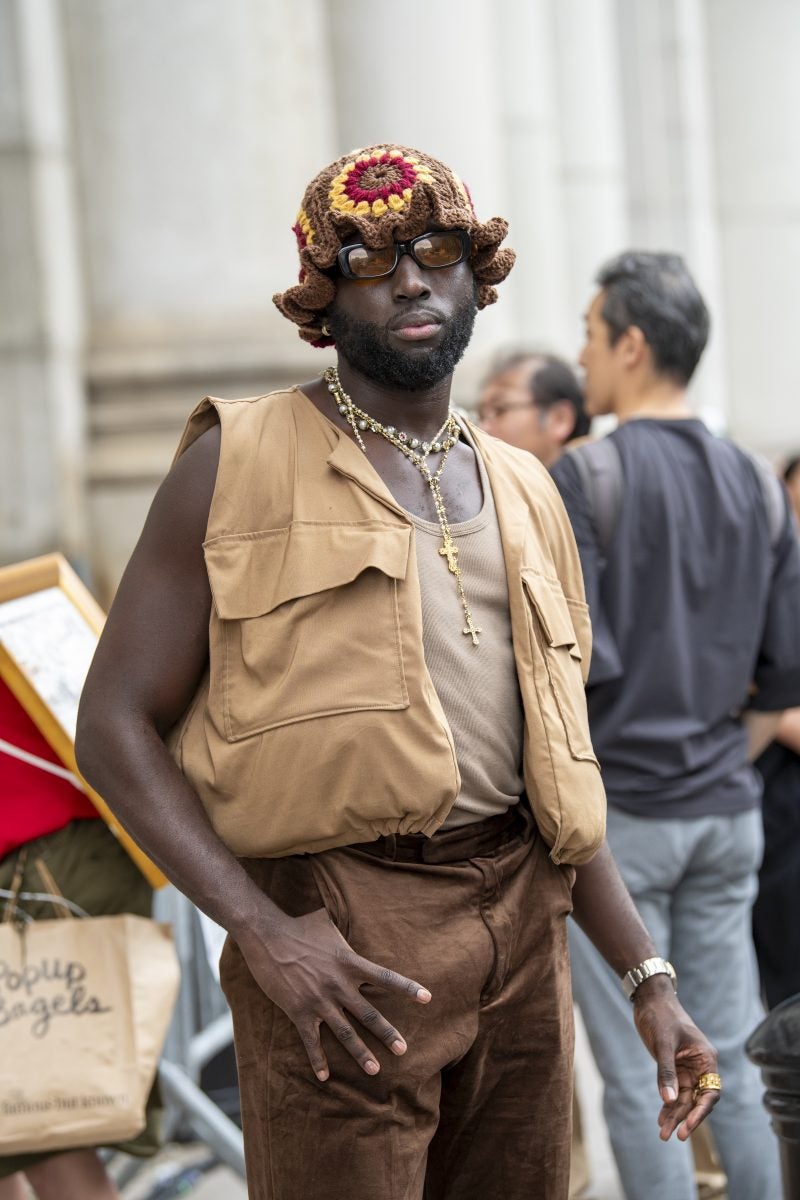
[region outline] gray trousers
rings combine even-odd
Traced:
[[[718,1050],[724,1093],[710,1120],[714,1138],[729,1180],[729,1200],[775,1200],[782,1195],[777,1142],[762,1104],[763,1090],[759,1073],[744,1055],[744,1041],[762,1017],[751,931],[751,913],[763,843],[760,811],[690,820],[641,818],[609,809],[608,842],[638,910],[661,955],[670,959],[677,970],[681,1003]],[[624,995],[618,980],[573,921],[568,922],[574,992],[604,1084],[604,1111],[612,1146],[627,1200],[695,1200],[691,1148],[674,1137],[667,1144],[659,1140],[656,1119],[660,1106],[654,1062],[635,1033],[630,1002]]]

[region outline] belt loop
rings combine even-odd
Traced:
[[[385,843],[385,857],[393,862],[397,860],[397,840],[396,836],[393,832],[392,834],[386,835],[384,839]]]

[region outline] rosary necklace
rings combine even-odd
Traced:
[[[431,492],[442,536],[442,544],[438,553],[447,560],[448,569],[455,577],[458,594],[466,621],[466,627],[461,630],[464,635],[470,636],[474,645],[478,645],[478,636],[482,631],[474,622],[464,589],[461,570],[458,561],[458,547],[453,539],[440,486],[440,481],[449,453],[461,435],[461,429],[453,413],[449,412],[443,425],[431,441],[425,441],[412,437],[390,425],[384,425],[356,406],[351,397],[343,390],[336,367],[328,367],[323,376],[341,415],[346,419],[360,448],[366,454],[366,448],[361,434],[367,430],[382,437],[398,449],[421,473]],[[442,452],[442,458],[436,471],[432,472],[427,461],[428,455]]]

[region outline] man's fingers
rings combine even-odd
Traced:
[[[402,1035],[372,1006],[366,1007],[362,1004],[354,1013],[362,1025],[396,1054],[401,1055],[407,1050],[407,1044]]]
[[[678,1131],[678,1135],[681,1141],[686,1141],[694,1132],[698,1126],[706,1117],[720,1098],[720,1092],[703,1092],[698,1099],[696,1104]]]
[[[330,1073],[326,1057],[321,1042],[319,1021],[311,1025],[298,1029],[313,1069],[319,1081],[327,1081]]]
[[[374,1075],[379,1072],[380,1066],[374,1054],[370,1051],[341,1010],[332,1010],[326,1017],[326,1023],[337,1038],[348,1052],[360,1065],[367,1074]]]
[[[668,1140],[677,1128],[677,1140],[686,1141],[709,1114],[716,1101],[712,1099],[709,1104],[695,1105],[686,1116],[681,1112],[672,1112],[666,1115],[663,1124],[660,1118],[660,1139],[664,1141]]]
[[[665,1104],[660,1113],[658,1119],[661,1140],[667,1141],[676,1129],[679,1140],[685,1141],[709,1114],[719,1099],[720,1091],[702,1091],[695,1102],[692,1085],[681,1086],[677,1102]]]
[[[359,964],[359,968],[363,974],[364,979],[368,982],[384,988],[402,993],[422,1003],[428,1003],[431,999],[431,993],[420,984],[389,969],[361,957]]]
[[[686,1119],[678,1130],[678,1138],[685,1141],[709,1114],[718,1102],[721,1094],[719,1090],[701,1092]]]
[[[690,1105],[685,1103],[679,1102],[672,1105],[667,1109],[663,1109],[659,1116],[660,1136],[661,1140],[666,1141],[670,1138],[675,1130],[681,1123],[688,1114]]]
[[[679,1091],[678,1079],[674,1056],[674,1046],[658,1046],[656,1055],[657,1065],[657,1082],[662,1101],[666,1104],[674,1103],[678,1099]]]

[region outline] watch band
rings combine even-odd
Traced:
[[[627,997],[632,1001],[637,988],[647,979],[658,974],[667,974],[671,980],[674,988],[677,993],[677,978],[675,970],[671,963],[662,957],[652,957],[645,960],[627,972],[621,980],[622,987]]]

